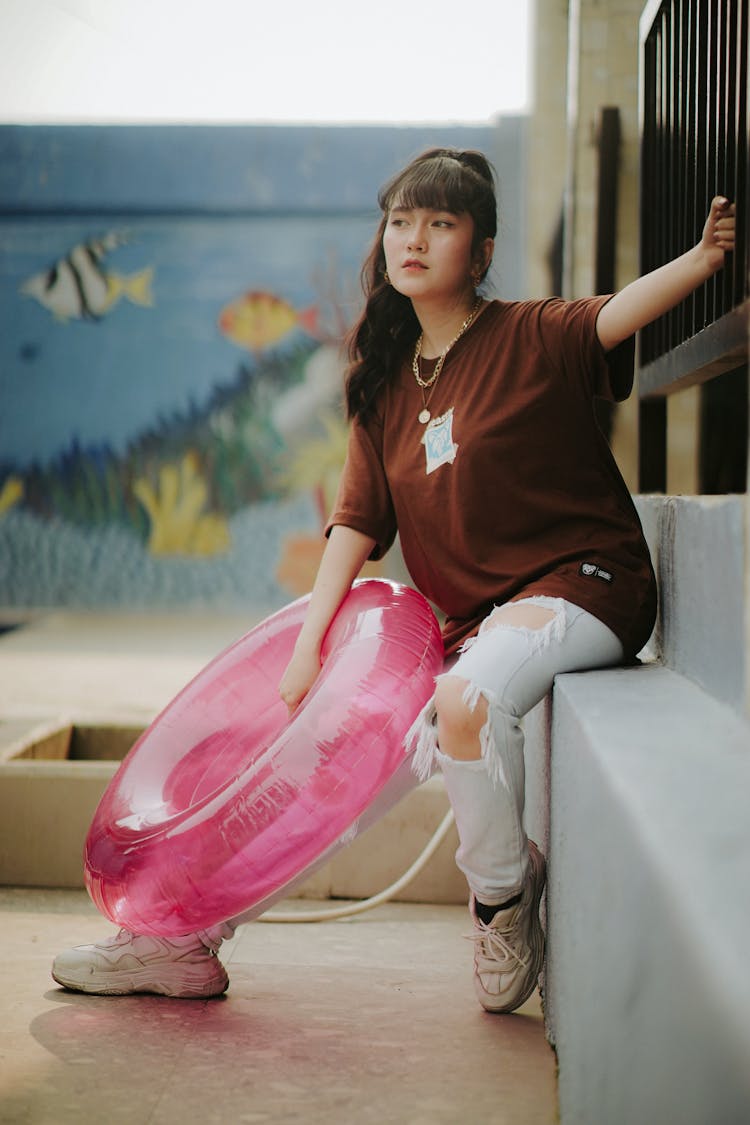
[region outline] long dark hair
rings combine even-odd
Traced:
[[[378,201],[383,214],[378,230],[361,272],[361,280],[366,299],[364,311],[349,335],[348,350],[350,365],[346,380],[346,404],[349,418],[364,418],[370,413],[381,390],[396,374],[407,351],[415,344],[420,328],[410,299],[395,290],[385,279],[385,258],[382,242],[389,211],[396,201],[399,206],[470,214],[474,222],[472,253],[476,251],[485,239],[496,237],[497,216],[493,169],[486,157],[478,151],[434,148],[423,153],[389,181],[379,192]]]

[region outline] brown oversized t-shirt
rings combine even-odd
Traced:
[[[445,614],[444,637],[446,652],[454,651],[498,604],[534,594],[565,598],[594,614],[619,636],[628,656],[634,656],[649,637],[655,617],[656,596],[654,574],[638,516],[592,408],[594,396],[620,401],[631,392],[633,363],[632,340],[605,356],[595,332],[596,318],[607,296],[574,301],[556,299],[490,303],[450,351],[428,403],[432,418],[428,428],[417,419],[423,404],[408,357],[380,397],[374,415],[351,426],[347,458],[328,529],[341,523],[376,539],[373,559],[387,552],[398,530],[404,560],[415,585]],[[422,361],[423,377],[435,362]]]

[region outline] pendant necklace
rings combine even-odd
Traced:
[[[428,404],[438,380],[448,353],[453,346],[472,324],[482,304],[482,298],[478,297],[469,313],[456,334],[441,353],[438,358],[431,376],[427,379],[422,378],[420,367],[421,351],[423,340],[423,334],[420,335],[416,343],[412,364],[412,369],[417,383],[421,390],[423,407],[418,416],[419,423],[425,425],[430,421],[431,415]],[[426,396],[425,391],[430,391]]]

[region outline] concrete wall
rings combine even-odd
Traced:
[[[533,93],[533,112],[529,127],[529,153],[528,176],[530,199],[528,232],[529,278],[532,296],[551,292],[550,254],[563,210],[566,218],[563,294],[573,298],[594,292],[596,212],[596,129],[602,107],[618,107],[622,132],[617,223],[616,285],[619,289],[638,275],[638,143],[638,24],[642,0],[572,0],[536,0]],[[634,399],[618,407],[614,419],[613,450],[621,471],[631,489],[637,488],[637,403]]]
[[[743,549],[747,508],[745,496],[643,497],[637,501],[659,577],[660,607],[656,649],[663,663],[701,686],[709,694],[742,714],[747,710],[747,651],[744,607],[747,557]]]
[[[747,649],[743,621],[747,564],[744,548],[745,497],[648,497],[638,501],[660,577],[661,617],[642,667],[557,677],[552,696],[527,718],[528,829],[547,848],[549,869],[547,900],[548,949],[545,988],[546,1028],[558,1054],[560,1110],[562,1125],[631,1125],[674,1119],[685,1125],[740,1125],[750,1118],[750,978],[745,970],[750,848],[747,796],[750,791],[750,725],[745,694]]]

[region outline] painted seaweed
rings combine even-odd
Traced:
[[[67,450],[46,464],[35,463],[21,473],[10,464],[0,465],[0,489],[14,490],[15,502],[46,521],[57,517],[80,527],[95,528],[112,522],[134,530],[141,540],[147,541],[152,520],[142,498],[149,488],[157,495],[171,466],[187,467],[205,488],[205,511],[226,517],[253,503],[283,496],[289,488],[283,466],[291,454],[273,421],[273,406],[283,392],[301,381],[305,364],[316,347],[307,340],[281,355],[270,353],[259,358],[253,366],[240,364],[231,383],[216,387],[203,407],[193,403],[188,410],[161,417],[119,455],[107,445],[85,446],[74,440]]]

